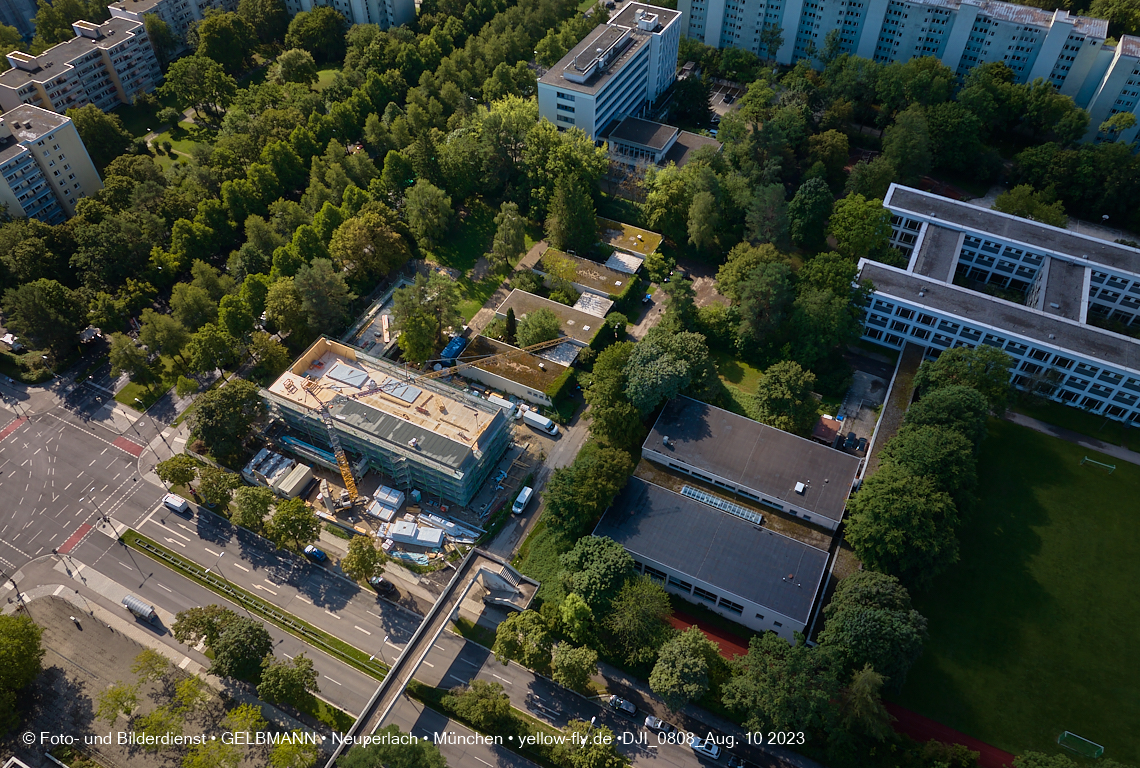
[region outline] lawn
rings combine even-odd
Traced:
[[[716,350],[709,351],[717,367],[719,376],[724,382],[750,394],[756,391],[759,383],[763,377],[763,371],[739,360],[727,352]]]
[[[161,146],[163,142],[169,141],[176,152],[189,156],[195,147],[212,145],[216,139],[216,131],[201,126],[189,121],[183,120],[169,130],[157,135],[154,142]]]
[[[1104,442],[1129,448],[1134,451],[1140,451],[1140,429],[1129,427],[1124,423],[1093,414],[1083,409],[1050,401],[1043,401],[1038,403],[1026,402],[1015,403],[1011,408],[1016,412],[1064,429],[1068,429]]]
[[[318,70],[318,80],[315,85],[314,89],[318,91],[322,91],[333,83],[336,74],[340,71],[340,67],[333,66],[324,68]]]
[[[916,608],[929,619],[930,638],[922,658],[911,671],[899,703],[947,725],[1013,753],[1029,750],[1057,752],[1056,737],[1066,729],[1105,746],[1105,756],[1127,763],[1140,762],[1140,730],[1136,726],[1140,669],[1134,650],[1140,629],[1140,606],[1134,587],[1140,580],[1140,538],[1136,532],[1136,499],[1140,494],[1140,467],[1111,459],[1066,442],[1003,421],[991,420],[989,437],[983,444],[979,456],[980,504],[961,526],[961,562],[937,579],[932,590],[915,598]],[[1079,462],[1085,455],[1117,465],[1114,472]]]
[[[539,581],[541,585],[536,597],[538,603],[549,600],[559,604],[564,597],[559,578],[562,568],[560,561],[560,556],[571,549],[573,545],[547,531],[545,522],[541,518],[524,541],[512,563],[520,572]]]

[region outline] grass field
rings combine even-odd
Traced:
[[[1128,426],[1124,423],[1093,414],[1082,409],[1051,401],[1036,402],[1019,402],[1011,406],[1014,411],[1062,428],[1071,430],[1104,442],[1129,448],[1134,451],[1140,451],[1140,429]]]
[[[961,526],[961,562],[937,579],[930,592],[915,596],[916,608],[930,620],[930,637],[923,656],[910,673],[900,704],[1012,753],[1033,750],[1056,753],[1056,737],[1066,729],[1105,746],[1105,756],[1127,763],[1140,762],[1140,730],[1135,726],[1140,709],[1140,667],[1135,652],[1140,626],[1140,605],[1135,589],[1140,580],[1140,536],[1137,531],[1140,490],[1140,467],[1092,453],[1089,457],[1116,464],[1115,472],[1079,463],[1087,449],[1003,421],[991,420],[989,438],[984,442],[979,456],[980,504]]]

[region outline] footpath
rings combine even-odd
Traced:
[[[1080,433],[1053,425],[1012,411],[1006,411],[1002,418],[1011,422],[1066,441],[1091,450],[1096,451],[1133,464],[1140,465],[1140,453],[1090,437]]]

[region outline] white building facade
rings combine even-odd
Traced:
[[[350,25],[357,24],[376,24],[385,29],[410,23],[414,20],[416,12],[414,0],[330,0],[326,2],[310,0],[284,0],[284,5],[291,16],[303,11],[310,11],[323,5],[331,7],[340,12]]]
[[[153,14],[166,23],[180,43],[185,46],[187,31],[193,22],[202,20],[208,10],[215,8],[225,11],[237,11],[238,0],[119,0],[108,7],[112,17],[143,23],[145,15]]]
[[[0,116],[0,203],[5,204],[10,215],[34,218],[49,224],[57,224],[73,216],[78,200],[102,189],[102,182],[74,125],[68,117],[36,107],[20,105]]]
[[[561,60],[538,80],[539,115],[563,130],[578,126],[595,140],[625,117],[641,115],[674,82],[681,29],[681,15],[678,11],[630,2],[613,19],[592,31]]]
[[[1140,323],[1140,251],[892,184],[884,205],[892,212],[893,239],[910,257],[906,270],[863,260],[860,265],[860,276],[875,286],[865,318],[865,338],[900,350],[907,342],[923,345],[933,354],[952,347],[988,344],[1005,350],[1015,360],[1010,379],[1015,386],[1033,389],[1056,401],[1078,406],[1113,419],[1140,424],[1140,340],[1088,324],[1091,318],[1132,327]],[[1022,303],[995,297],[969,288],[982,282],[1025,296]]]

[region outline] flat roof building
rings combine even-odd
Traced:
[[[1005,350],[1014,359],[1011,382],[1057,401],[1072,404],[1115,419],[1140,423],[1140,341],[1090,324],[1090,320],[1134,326],[1140,323],[1140,250],[894,185],[884,201],[892,216],[892,242],[910,257],[905,270],[865,260],[860,263],[860,276],[875,286],[865,318],[865,338],[899,349],[908,341],[925,347],[933,356],[950,347],[988,344]],[[1023,298],[1021,303],[975,291],[967,285],[995,285]]]
[[[574,127],[580,128],[593,140],[607,134],[611,126],[628,116],[642,114],[674,80],[680,36],[680,12],[635,2],[628,4],[613,18],[593,30],[564,57],[538,79],[539,114],[562,130]]]
[[[828,563],[827,552],[781,534],[696,499],[678,494],[633,476],[597,525],[593,535],[612,539],[623,546],[634,559],[638,570],[669,590],[756,631],[770,630],[793,642],[794,632],[803,632],[809,620]]]
[[[598,262],[572,255],[556,249],[551,248],[544,252],[537,263],[532,267],[532,271],[544,277],[550,277],[551,261],[560,261],[573,268],[573,275],[570,279],[571,284],[581,293],[591,293],[601,297],[619,296],[625,292],[633,278],[628,274],[611,268]]]
[[[514,289],[496,310],[496,317],[506,318],[507,309],[513,309],[516,319],[520,322],[532,311],[543,308],[553,312],[561,321],[561,330],[567,340],[580,347],[588,346],[604,322],[603,319],[552,300],[523,291]]]
[[[831,530],[839,526],[861,459],[693,399],[681,396],[667,403],[641,448],[644,458]]]
[[[622,120],[606,137],[611,160],[633,170],[643,170],[651,165],[666,166],[671,162],[680,167],[686,164],[696,150],[705,146],[714,147],[718,152],[723,146],[714,139],[678,129],[668,125],[630,116]]]
[[[137,96],[153,91],[163,76],[142,22],[113,17],[100,25],[78,20],[71,25],[77,37],[57,45],[36,56],[14,50],[6,55],[11,68],[0,74],[0,109],[8,111],[21,104],[27,104],[63,114],[68,109],[93,104],[105,112],[123,104],[131,104]]]
[[[468,504],[506,448],[512,427],[500,409],[438,381],[409,379],[402,368],[369,356],[356,348],[321,337],[262,394],[271,410],[317,445],[329,445],[327,429],[319,413],[320,406],[326,406],[343,447],[368,458],[372,466],[392,478],[396,486],[405,490],[418,489],[461,505]]]
[[[520,353],[507,358],[479,362],[461,372],[462,376],[535,404],[550,407],[553,403],[548,391],[569,367],[555,361],[557,346],[533,353]],[[472,362],[484,357],[489,357],[516,349],[510,345],[482,336],[476,336],[457,359],[458,363]]]
[[[0,201],[6,205],[8,214],[17,217],[24,216],[52,224],[60,223],[74,215],[76,205],[79,200],[102,189],[102,182],[72,121],[66,116],[28,105],[17,105],[0,117]]]
[[[634,255],[640,259],[638,266],[643,262],[645,257],[657,250],[664,239],[660,234],[624,223],[598,217],[599,238],[601,242],[623,253]]]

